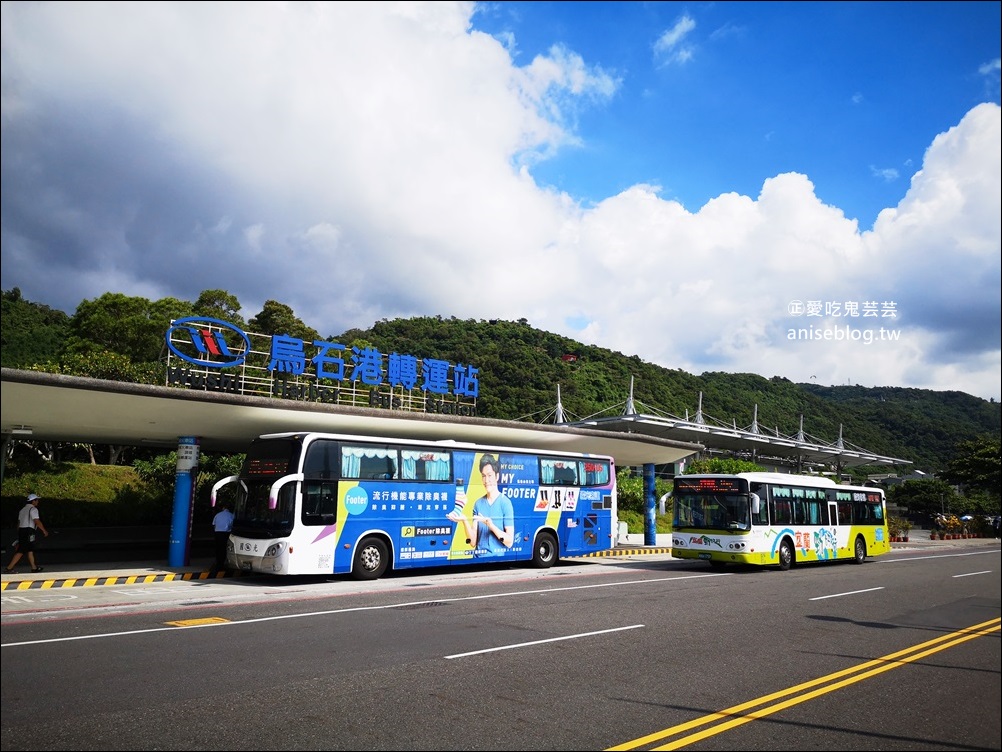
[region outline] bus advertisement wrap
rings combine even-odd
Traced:
[[[716,567],[732,564],[766,566],[775,565],[785,570],[800,562],[830,562],[847,559],[861,565],[867,557],[887,553],[890,549],[884,494],[880,488],[840,485],[825,477],[750,472],[731,475],[701,475],[679,476],[674,480],[672,554],[674,558],[703,560]]]
[[[227,487],[233,488],[235,514],[228,565],[235,569],[280,574],[351,573],[362,580],[378,577],[389,568],[400,569],[479,562],[531,562],[537,566],[550,566],[561,556],[580,555],[612,548],[616,525],[615,470],[612,458],[444,443],[424,443],[323,434],[284,434],[261,437],[252,446],[240,474],[216,483],[212,500]]]

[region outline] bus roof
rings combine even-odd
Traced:
[[[310,431],[298,431],[266,434],[256,437],[255,441],[262,440],[290,438],[300,436],[346,441],[378,443],[392,445],[420,446],[442,450],[450,448],[471,451],[486,451],[540,455],[558,457],[607,460],[614,463],[613,457],[607,455],[569,451],[554,450],[456,441],[452,439],[437,440],[433,439],[412,439],[396,437],[333,433]]]
[[[876,487],[841,484],[826,476],[789,474],[785,473],[765,472],[742,472],[734,474],[725,474],[704,473],[676,476],[676,479],[705,478],[741,478],[746,480],[750,483],[761,483],[795,485],[818,488],[832,488],[862,490],[883,493],[883,489]]]

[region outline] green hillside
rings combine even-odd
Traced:
[[[510,321],[423,317],[378,321],[371,328],[321,334],[298,319],[287,305],[267,300],[261,313],[240,324],[263,334],[289,333],[306,338],[319,336],[349,346],[372,346],[385,353],[396,352],[472,365],[479,369],[478,412],[485,418],[552,422],[558,390],[568,420],[621,413],[632,388],[637,411],[693,418],[700,403],[704,415],[730,426],[749,428],[756,414],[760,430],[795,436],[801,425],[811,441],[833,443],[841,436],[845,443],[881,455],[911,460],[916,469],[935,474],[953,459],[959,442],[1002,435],[1000,404],[955,391],[796,384],[784,378],[714,372],[696,375],[642,361],[639,357],[589,345],[531,327],[526,320]],[[156,301],[110,293],[92,301],[82,301],[73,317],[23,299],[18,289],[3,292],[1,356],[4,366],[128,381],[163,383],[155,376],[162,368],[163,336],[172,318],[193,315],[234,319],[240,306],[236,298],[222,290],[205,290],[195,303],[168,298]],[[97,457],[120,461],[113,452],[96,452]]]
[[[444,319],[439,316],[381,321],[366,331],[355,329],[330,338],[343,343],[363,341],[384,352],[402,352],[474,365],[480,369],[479,412],[486,417],[547,422],[556,404],[558,384],[562,404],[571,420],[621,412],[633,381],[633,396],[639,412],[668,413],[680,418],[693,417],[700,404],[704,415],[739,428],[749,428],[756,414],[760,430],[790,435],[798,433],[802,415],[805,434],[821,442],[832,443],[841,437],[847,443],[881,455],[911,460],[920,471],[935,472],[951,460],[958,442],[1002,434],[1001,405],[959,392],[852,386],[824,387],[755,375],[708,372],[698,376],[644,362],[638,358],[534,329],[525,322]]]

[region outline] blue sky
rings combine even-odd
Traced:
[[[574,125],[583,145],[563,151],[532,170],[535,178],[587,201],[599,201],[641,181],[662,186],[662,197],[678,200],[692,212],[726,191],[755,196],[766,178],[791,170],[809,175],[819,198],[870,229],[880,210],[899,202],[933,137],[951,127],[977,103],[999,100],[998,55],[1002,4],[987,2],[777,2],[645,3],[599,2],[571,3],[573,10],[561,2],[485,3],[473,19],[474,27],[503,39],[510,35],[515,63],[522,64],[560,44],[620,82],[614,95],[599,105],[582,104]]]
[[[107,292],[195,300],[203,290],[222,288],[237,296],[248,319],[276,299],[328,339],[382,319],[416,316],[525,320],[535,327],[687,372],[746,372],[800,382],[956,390],[998,401],[1002,379],[1000,9],[999,2],[727,3],[189,3],[2,3],[1,287],[67,312]],[[628,383],[608,401],[623,402]]]

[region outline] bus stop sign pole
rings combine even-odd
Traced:
[[[188,566],[190,562],[190,547],[195,477],[197,473],[199,446],[197,437],[180,437],[178,446],[174,498],[168,556],[168,565],[172,567]]]
[[[643,483],[645,506],[645,512],[644,541],[645,545],[656,545],[657,541],[656,521],[655,468],[654,464],[649,463],[643,465]]]

